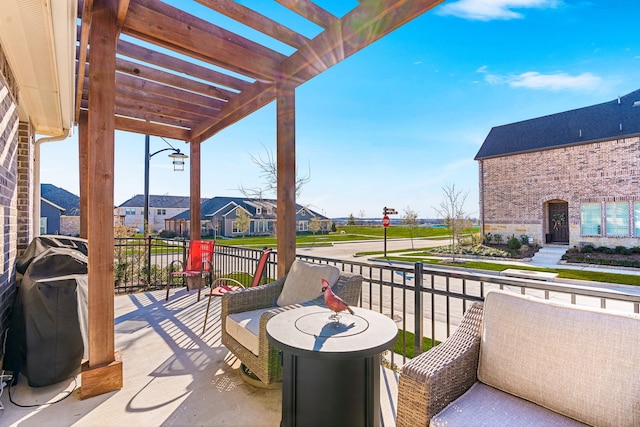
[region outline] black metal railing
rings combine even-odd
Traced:
[[[631,292],[633,288],[620,285],[616,290],[603,286],[592,286],[565,284],[529,279],[510,278],[482,272],[431,267],[427,268],[419,262],[413,264],[372,261],[355,261],[300,255],[296,258],[309,262],[334,265],[342,271],[357,273],[363,276],[363,286],[359,306],[386,314],[396,321],[401,332],[400,339],[402,350],[401,362],[405,363],[410,334],[427,338],[433,343],[440,342],[450,336],[470,304],[483,300],[487,292],[492,289],[508,289],[515,292],[574,304],[596,306],[607,309],[640,313],[640,292]],[[170,279],[164,271],[176,257],[186,257],[187,242],[156,239],[122,239],[116,242],[116,270],[123,270],[120,276],[116,275],[116,292],[128,292],[164,288]],[[216,244],[214,255],[214,271],[217,276],[239,271],[254,274],[262,250]],[[270,255],[265,276],[274,280],[277,275],[277,254],[274,250]],[[423,340],[414,340],[413,353],[417,355],[424,351]],[[152,254],[136,264],[138,252]],[[173,286],[184,286],[180,280],[172,279]]]

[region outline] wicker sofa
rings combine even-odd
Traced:
[[[252,372],[265,384],[269,385],[282,380],[282,369],[278,350],[269,343],[266,334],[266,323],[274,316],[283,311],[309,304],[323,304],[320,279],[309,280],[308,269],[335,269],[332,287],[335,293],[345,300],[350,305],[356,305],[360,297],[363,277],[356,274],[340,272],[337,268],[327,265],[310,264],[299,261],[295,261],[288,275],[272,283],[225,294],[222,298],[221,317],[221,342],[229,350]],[[285,297],[284,289],[291,289],[291,285],[307,286],[310,293]],[[300,274],[300,268],[305,270]]]
[[[402,369],[398,391],[397,427],[426,425],[451,427],[483,425],[500,426],[529,425],[567,426],[580,425],[607,426],[640,426],[640,377],[638,365],[640,361],[640,315],[581,307],[500,291],[492,291],[487,294],[484,304],[477,303],[468,309],[459,327],[445,342],[408,362]]]

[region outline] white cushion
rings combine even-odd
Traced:
[[[565,304],[498,291],[490,291],[485,298],[478,370],[478,379],[483,383],[528,400],[586,424],[602,426],[640,426],[640,375],[638,369],[640,358],[640,315]]]
[[[226,319],[225,326],[226,332],[234,338],[247,349],[257,356],[259,355],[259,336],[260,318],[263,313],[274,308],[273,307],[269,308],[255,310],[229,314]]]
[[[322,279],[328,280],[329,286],[333,286],[337,281],[341,272],[337,267],[325,264],[314,264],[296,260],[292,265],[283,285],[283,289],[277,301],[278,306],[282,307],[288,305],[306,302],[321,296]]]
[[[470,389],[431,419],[429,427],[463,427],[484,425],[494,427],[533,426],[572,427],[586,426],[585,424],[551,411],[526,400],[517,397],[488,386],[477,381]]]

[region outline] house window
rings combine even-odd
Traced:
[[[254,221],[254,231],[257,233],[264,233],[268,231],[267,228],[267,221]]]
[[[634,225],[635,231],[635,235],[636,237],[640,237],[640,201],[636,201],[635,203],[634,201],[634,217],[635,227]]]
[[[232,221],[232,233],[239,233],[241,232],[239,228],[238,223],[237,221]]]
[[[45,217],[41,217],[40,220],[40,234],[42,235],[47,234],[47,218]]]
[[[135,215],[135,209],[133,208],[125,208],[125,215]]]
[[[257,207],[256,210],[256,215],[261,215],[262,213],[262,209],[261,207]]]
[[[582,203],[581,206],[581,235],[587,236],[590,235],[601,235],[601,207],[600,203]]]
[[[308,221],[299,221],[298,224],[298,231],[308,231]]]
[[[157,209],[157,215],[166,215],[166,209]]]
[[[629,236],[629,207],[628,202],[612,202],[606,204],[606,234],[609,236]]]

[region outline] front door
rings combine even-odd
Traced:
[[[564,244],[569,242],[568,210],[568,202],[551,202],[548,209],[549,215],[549,232],[551,235],[551,243],[562,243]]]

